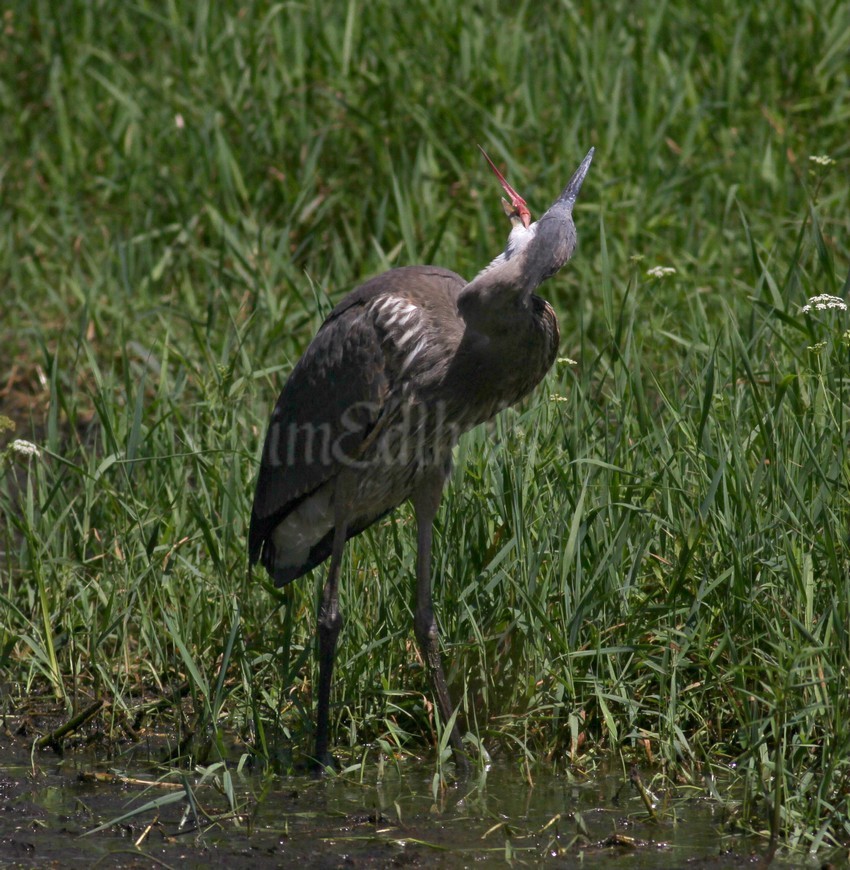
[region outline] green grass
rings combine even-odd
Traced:
[[[151,697],[175,697],[159,721],[183,723],[177,688],[187,683],[191,729],[214,735],[212,757],[225,755],[224,734],[239,733],[258,756],[310,751],[313,613],[320,572],[277,594],[246,572],[245,538],[260,443],[276,392],[334,300],[367,277],[394,265],[432,261],[470,276],[501,249],[506,235],[497,189],[475,146],[485,145],[539,215],[592,144],[598,151],[575,214],[581,241],[575,260],[541,290],[560,314],[564,356],[530,402],[463,438],[436,534],[437,603],[451,685],[472,730],[490,752],[536,764],[591,766],[608,749],[694,783],[710,770],[732,770],[741,823],[799,848],[819,849],[850,838],[850,540],[850,317],[841,311],[801,313],[808,296],[849,291],[850,13],[844,3],[784,2],[769,9],[730,3],[395,4],[59,3],[43,1],[10,6],[0,49],[0,414],[43,450],[40,460],[3,453],[0,486],[0,648],[6,713],[34,692],[56,697],[70,715],[97,697],[110,700],[105,729],[121,729]],[[335,741],[359,758],[369,745],[419,754],[438,742],[427,684],[412,643],[413,522],[406,506],[350,546],[341,596],[345,616],[332,716]],[[645,274],[654,265],[676,268],[664,279]]]

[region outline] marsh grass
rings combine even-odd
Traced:
[[[582,243],[574,262],[541,290],[562,317],[562,351],[579,364],[559,363],[531,400],[463,438],[437,527],[434,568],[446,663],[472,742],[523,765],[592,768],[603,752],[655,766],[669,781],[702,784],[715,770],[732,771],[738,823],[795,847],[817,849],[848,839],[850,758],[850,503],[847,428],[850,394],[850,323],[844,311],[801,311],[811,295],[849,293],[847,5],[803,2],[741,11],[740,4],[519,4],[360,4],[351,0],[328,13],[307,4],[28,3],[5,12],[3,44],[0,412],[17,426],[2,437],[36,441],[40,458],[3,451],[0,484],[0,651],[7,716],[43,694],[69,713],[97,696],[109,699],[104,734],[155,721],[175,735],[174,759],[225,759],[227,735],[240,734],[250,753],[288,766],[310,746],[313,612],[321,572],[279,592],[246,571],[246,526],[262,433],[280,384],[334,301],[364,278],[394,265],[432,261],[470,276],[500,250],[505,236],[495,189],[474,145],[484,143],[539,214],[592,143],[598,152],[575,215]],[[347,622],[340,644],[332,723],[337,745],[352,764],[446,747],[412,639],[413,522],[407,506],[350,545],[341,595]]]

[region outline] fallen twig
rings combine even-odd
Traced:
[[[67,735],[76,730],[96,715],[104,705],[104,699],[98,699],[63,725],[35,740],[34,745],[36,749],[42,749],[50,746],[57,747],[62,739]]]

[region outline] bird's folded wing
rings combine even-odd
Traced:
[[[372,319],[364,315],[364,304],[353,304],[327,320],[293,370],[275,406],[265,442],[254,503],[249,546],[252,561],[258,557],[262,542],[280,521],[307,496],[349,464],[357,462],[362,444],[382,415],[388,392],[384,353]]]

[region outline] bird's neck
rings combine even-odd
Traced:
[[[465,310],[471,315],[478,311],[483,311],[489,308],[494,316],[506,308],[527,305],[531,294],[535,288],[524,280],[523,267],[525,260],[525,249],[535,236],[537,223],[529,227],[517,226],[510,233],[505,250],[480,271],[476,277],[463,288],[458,299],[459,309],[463,315]]]

